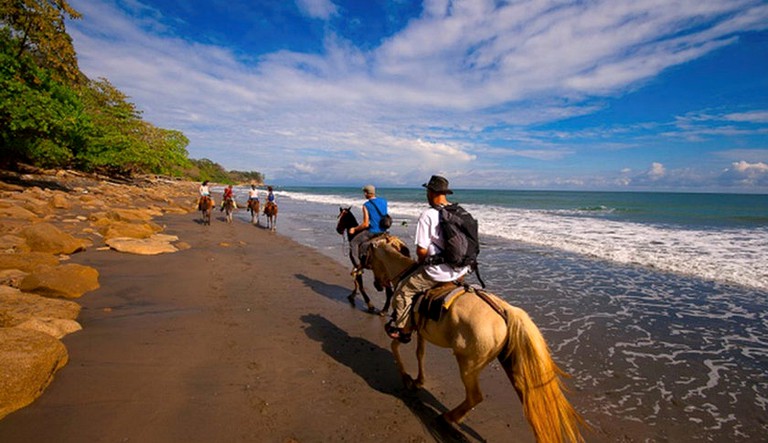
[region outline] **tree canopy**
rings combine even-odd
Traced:
[[[105,78],[89,80],[79,69],[75,50],[65,28],[65,20],[82,17],[64,0],[0,0],[0,167],[12,167],[18,163],[54,168],[63,167],[115,175],[128,175],[138,173],[151,173],[200,179],[194,171],[212,175],[206,179],[224,182],[245,181],[237,178],[248,177],[258,182],[264,179],[259,172],[229,173],[208,159],[193,164],[186,149],[190,141],[180,131],[156,127],[143,119],[141,111],[119,90]]]

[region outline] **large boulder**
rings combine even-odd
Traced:
[[[37,215],[29,210],[19,206],[13,205],[4,206],[0,205],[0,219],[18,219],[28,221],[39,219]]]
[[[55,373],[68,363],[68,354],[64,345],[57,339],[47,334],[38,331],[15,328],[0,328],[0,418],[28,405],[40,396],[53,379]]]
[[[8,286],[0,286],[0,327],[13,327],[35,318],[44,318],[74,320],[78,317],[81,308],[78,303],[67,300],[49,298],[30,293],[26,293]]]
[[[142,239],[123,237],[114,238],[106,240],[107,245],[116,251],[141,255],[155,255],[163,253],[170,253],[179,251],[171,242],[178,240],[179,237],[161,234],[157,234],[148,238]]]
[[[56,266],[59,262],[59,260],[54,254],[38,252],[31,252],[27,253],[0,253],[0,269],[15,269],[27,272],[29,272],[41,265]]]
[[[61,230],[52,224],[48,223],[38,223],[27,227],[20,232],[21,236],[25,238],[28,246],[35,252],[46,252],[54,254],[70,254],[84,250],[89,243],[88,241],[77,238]]]
[[[77,264],[66,264],[58,266],[40,266],[32,270],[21,282],[19,289],[26,292],[31,292],[50,297],[77,298],[86,292],[99,288],[98,277],[100,273],[94,268]]]

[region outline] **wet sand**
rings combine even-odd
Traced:
[[[501,442],[534,440],[509,381],[495,362],[482,373],[481,382],[485,398],[458,430],[443,426],[436,417],[463,400],[463,388],[451,353],[429,345],[426,358],[427,380],[425,388],[415,393],[404,389],[397,374],[383,329],[384,318],[349,306],[346,299],[351,287],[349,271],[338,263],[283,236],[237,220],[229,226],[217,211],[212,226],[200,226],[197,214],[168,215],[156,221],[166,225],[165,233],[177,235],[192,247],[178,253],[146,257],[92,249],[73,256],[72,261],[99,269],[101,287],[78,300],[83,307],[79,320],[84,330],[63,338],[71,359],[40,398],[29,406],[0,420],[0,442],[126,442],[213,441],[304,442],[333,441],[367,442],[478,441]],[[404,347],[410,370],[415,371],[414,344]],[[382,294],[373,297],[378,308],[384,304]],[[590,435],[587,441],[598,441],[597,435]],[[605,441],[628,440],[614,436]]]

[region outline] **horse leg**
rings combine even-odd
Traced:
[[[414,380],[409,376],[405,370],[399,350],[400,345],[400,341],[395,339],[396,340],[392,340],[391,347],[392,352],[394,357],[396,366],[399,373],[403,382],[407,389],[414,389]]]
[[[423,363],[426,350],[426,339],[417,333],[417,345],[416,352],[418,368],[418,373],[417,377],[415,381],[415,386],[419,388],[424,385],[425,377],[424,367]]]
[[[358,274],[355,279],[356,283],[356,288],[362,296],[366,304],[368,312],[371,313],[375,312],[375,308],[371,301],[371,300],[364,288],[363,279],[362,274]]]
[[[385,304],[380,314],[383,315],[390,310],[391,302],[393,295],[394,291],[393,290],[390,286],[386,286],[388,287],[385,287],[385,291],[386,297]]]
[[[473,408],[483,400],[482,393],[479,386],[479,373],[485,365],[466,356],[458,355],[456,357],[459,365],[460,373],[465,389],[466,396],[464,401],[455,408],[447,413],[443,414],[444,419],[451,423],[460,423],[471,410]]]

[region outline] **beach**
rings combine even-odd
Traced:
[[[0,420],[0,442],[58,441],[63,442],[88,441],[268,441],[272,442],[349,441],[511,441],[533,441],[512,387],[501,370],[490,367],[482,377],[487,399],[466,421],[460,434],[436,424],[436,416],[462,400],[463,392],[451,355],[440,348],[427,351],[429,377],[424,391],[415,394],[404,390],[395,369],[381,317],[348,305],[350,277],[343,266],[278,234],[239,221],[228,226],[216,212],[211,227],[198,225],[196,214],[163,217],[166,232],[186,238],[192,248],[177,253],[146,257],[107,251],[85,251],[72,259],[101,270],[100,288],[81,298],[83,330],[64,339],[71,359],[42,396],[31,405]]]
[[[56,441],[254,441],[277,442],[357,441],[534,441],[513,388],[497,363],[493,363],[480,375],[484,398],[458,429],[445,426],[436,417],[462,401],[464,392],[451,352],[429,345],[426,358],[427,384],[417,392],[405,390],[397,374],[383,326],[386,318],[365,312],[362,302],[353,308],[346,300],[352,286],[341,240],[332,230],[334,215],[315,223],[287,199],[283,199],[276,233],[251,224],[242,210],[231,225],[216,211],[211,227],[199,224],[199,213],[165,214],[154,219],[164,234],[176,236],[187,246],[176,252],[143,257],[94,246],[70,256],[70,262],[99,269],[99,287],[77,299],[82,308],[77,320],[84,328],[63,338],[70,359],[36,401],[0,420],[0,442]],[[589,273],[594,288],[611,285],[600,272],[569,257],[547,252],[518,250],[516,255],[535,254],[540,275],[527,272],[518,278],[519,290],[511,293],[541,328],[557,360],[570,375],[568,397],[594,430],[585,434],[587,441],[685,441],[717,438],[714,431],[701,432],[701,423],[683,419],[694,412],[686,402],[671,396],[663,403],[633,404],[639,393],[665,390],[658,381],[669,377],[668,368],[659,363],[641,375],[658,379],[653,383],[619,361],[606,368],[603,353],[616,345],[615,328],[606,327],[601,334],[583,332],[599,322],[616,300],[608,299],[597,305],[600,298],[574,294],[590,288],[571,285],[572,293],[560,293],[557,285],[573,273]],[[498,254],[503,268],[526,269],[532,267],[486,245],[488,255]],[[610,273],[647,281],[650,288],[660,282],[634,268]],[[403,351],[410,372],[415,372],[414,344]],[[641,304],[637,288],[623,288],[625,308],[634,295]],[[761,413],[748,407],[744,415],[759,425]],[[375,306],[382,307],[384,298],[369,285]],[[760,441],[760,432],[732,440]],[[626,348],[644,345],[642,337]],[[493,281],[496,271],[487,269]],[[620,313],[611,320],[619,323]]]

